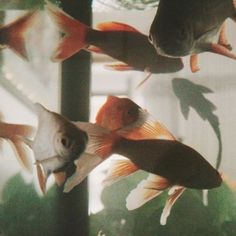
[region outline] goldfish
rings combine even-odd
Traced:
[[[47,1],[47,8],[50,15],[60,30],[65,34],[55,51],[54,55],[52,57],[53,61],[63,61],[83,49],[89,51],[97,52],[106,54],[109,56],[122,62],[114,65],[108,65],[109,68],[122,71],[125,70],[131,70],[146,71],[152,73],[171,73],[179,71],[183,68],[182,60],[178,58],[168,58],[157,54],[155,49],[149,41],[148,36],[141,33],[133,27],[123,23],[113,22],[102,23],[98,25],[98,30],[93,29],[68,15],[60,9]]]
[[[32,149],[35,157],[38,178],[40,187],[43,193],[45,193],[46,187],[46,182],[50,174],[58,175],[62,182],[64,182],[66,178],[66,173],[73,164],[73,162],[85,149],[87,143],[88,137],[86,133],[64,117],[54,112],[48,110],[41,105],[37,103],[35,106],[38,117],[38,125],[36,134],[33,140],[28,139],[24,139],[25,143]]]
[[[33,24],[38,13],[38,10],[34,10],[30,11],[24,15],[18,18],[14,21],[6,25],[2,26],[0,26],[0,47],[1,49],[5,48],[9,48],[22,58],[26,60],[28,60],[27,50],[26,49],[25,42],[25,38],[26,34],[30,28]]]
[[[156,14],[150,28],[149,38],[159,54],[171,57],[181,57],[189,55],[193,56],[192,60],[196,65],[196,55],[203,52],[210,52],[223,55],[236,60],[236,56],[230,50],[230,48],[224,37],[224,29],[222,29],[219,41],[215,43],[215,38],[221,29],[226,19],[229,18],[235,20],[235,8],[236,6],[235,1],[229,0],[221,0],[207,1],[203,0],[197,1],[175,0],[167,1],[169,0],[160,0]]]
[[[35,133],[35,129],[33,126],[22,124],[16,124],[0,121],[0,138],[1,138],[7,141],[11,146],[14,152],[17,159],[22,167],[27,171],[31,173],[32,171],[31,153],[27,146],[19,137],[29,138],[33,137]]]

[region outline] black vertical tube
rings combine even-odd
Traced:
[[[63,62],[61,68],[61,114],[71,120],[88,121],[89,115],[90,81],[90,54],[82,50],[82,51]],[[58,231],[57,235],[80,236],[89,236],[88,203],[88,194],[87,179],[69,193],[62,193],[61,188],[58,192]],[[61,0],[61,6],[63,10],[73,17],[79,20],[87,25],[91,25],[91,0]]]

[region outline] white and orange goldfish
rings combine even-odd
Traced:
[[[1,49],[5,48],[9,48],[12,50],[23,59],[28,60],[27,49],[26,51],[25,41],[25,37],[27,32],[33,24],[38,12],[37,10],[32,10],[14,21],[6,25],[2,26],[0,26],[0,47]]]

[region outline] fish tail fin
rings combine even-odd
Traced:
[[[137,186],[136,188],[132,190],[126,199],[126,206],[128,210],[132,210],[136,209],[140,207],[149,201],[156,197],[162,193],[162,191],[171,186],[171,185],[168,180],[160,176],[150,174],[147,179],[142,180]]]
[[[50,16],[60,30],[66,34],[62,39],[55,51],[52,57],[53,62],[54,61],[62,61],[70,57],[81,50],[82,49],[86,46],[85,38],[89,27],[75,19],[53,4],[48,1],[46,1],[46,6]]]
[[[116,143],[119,140],[123,138],[114,132],[101,127],[99,125],[86,122],[75,122],[76,126],[78,127],[87,133],[88,137],[88,141],[85,152],[89,154],[93,154],[97,155],[103,159],[105,159],[109,157],[113,152],[113,148]]]
[[[25,42],[25,35],[34,22],[36,16],[38,12],[38,10],[33,10],[9,24],[3,27],[2,29],[4,36],[5,45],[11,49],[17,54],[23,58],[23,59],[28,60],[27,49],[26,51]]]
[[[169,191],[173,191],[170,194],[170,195],[166,202],[165,206],[162,213],[160,221],[161,225],[166,225],[168,216],[170,215],[171,209],[176,201],[177,201],[177,199],[181,196],[185,189],[184,187],[179,187],[173,186],[173,188]],[[174,191],[171,190],[175,189],[174,190]]]
[[[117,160],[114,160],[109,169],[106,177],[102,184],[105,186],[109,186],[127,176],[135,172],[139,169],[134,163],[127,159],[121,159]]]
[[[25,143],[24,142],[24,141],[16,136],[16,137],[13,138],[9,140],[9,142],[11,145],[17,159],[20,164],[23,168],[25,170],[30,173],[34,172],[33,171],[32,153]]]

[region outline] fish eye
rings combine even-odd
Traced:
[[[62,145],[66,148],[70,148],[71,147],[73,142],[72,143],[72,139],[71,141],[70,139],[66,137],[62,137],[60,141]]]

